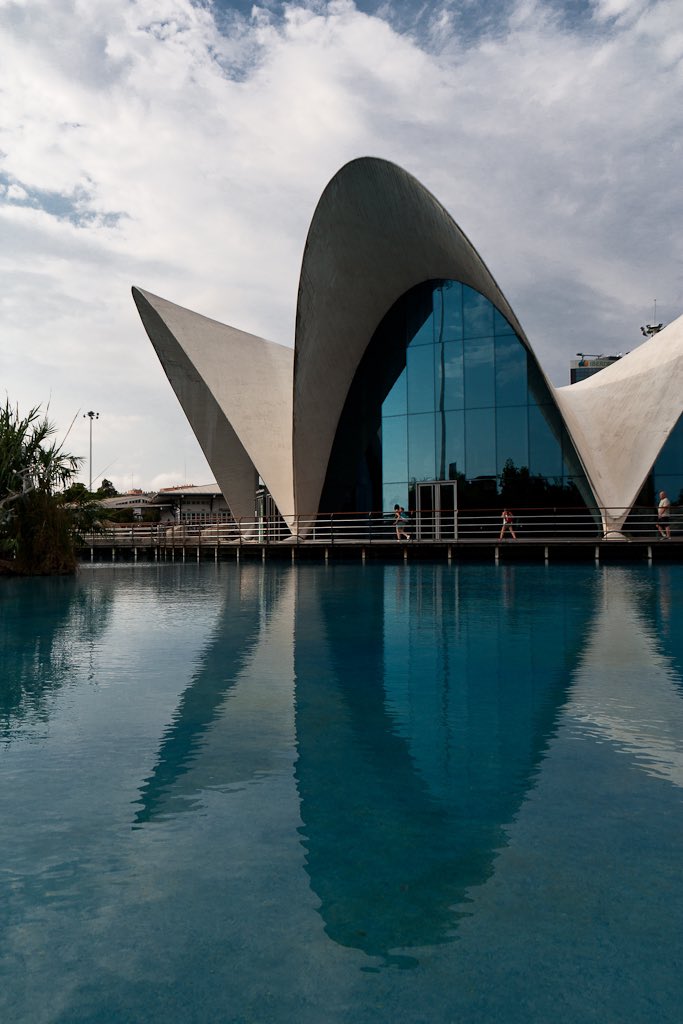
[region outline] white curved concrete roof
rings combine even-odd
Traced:
[[[607,509],[604,528],[619,530],[626,517],[626,511],[634,502],[663,446],[683,411],[683,317],[679,317],[660,332],[621,359],[583,381],[573,385],[555,389],[555,398],[579,453],[598,505]]]
[[[291,438],[293,353],[292,349],[229,327],[137,288],[133,288],[133,295],[145,328],[235,518],[253,516],[257,472],[262,477],[282,514],[290,515],[294,512]]]
[[[298,512],[317,512],[336,429],[351,382],[374,331],[393,304],[410,288],[429,279],[454,279],[483,293],[508,319],[533,356],[522,327],[478,253],[442,205],[416,179],[396,165],[381,159],[365,157],[346,164],[327,186],[314,213],[303,256],[296,320],[293,441],[295,502]]]

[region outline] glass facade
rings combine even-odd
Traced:
[[[652,523],[652,519],[645,519],[644,515],[652,510],[658,503],[660,491],[665,491],[672,505],[677,506],[683,505],[683,416],[681,416],[663,447],[637,498],[632,512],[626,524],[626,528],[642,527],[644,522]]]
[[[673,504],[678,505],[683,504],[683,417],[681,417],[662,449],[653,469],[653,492],[658,495],[661,490],[665,491]]]
[[[355,376],[337,432],[321,504],[322,511],[361,511],[393,508],[394,503],[414,507],[415,486],[424,481],[457,481],[459,507],[492,507],[504,502],[516,506],[579,505],[591,497],[576,454],[538,366],[508,322],[483,295],[456,281],[429,281],[409,291],[393,307],[377,329]]]

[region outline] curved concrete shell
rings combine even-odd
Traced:
[[[293,351],[288,348],[226,326],[137,288],[133,288],[133,296],[150,339],[235,518],[253,517],[257,473],[265,481],[281,513],[286,517],[294,512],[291,444]]]
[[[303,258],[296,319],[293,444],[295,505],[301,514],[317,511],[336,429],[351,382],[373,333],[388,310],[410,288],[429,279],[454,279],[473,288],[490,300],[512,325],[535,360],[522,327],[478,253],[441,204],[414,177],[390,162],[373,158],[360,158],[344,166],[327,186],[319,202],[310,227]]]
[[[657,457],[683,411],[683,316],[621,359],[582,382],[555,390],[555,396],[569,431],[579,452],[597,503],[603,510],[603,524],[606,532],[620,530]]]

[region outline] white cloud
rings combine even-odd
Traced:
[[[611,19],[617,19],[622,22],[631,22],[640,15],[647,6],[648,0],[595,0],[594,5],[594,15],[597,21],[607,21]]]
[[[390,158],[417,175],[443,202],[480,250],[557,383],[566,382],[568,360],[580,349],[622,351],[634,346],[656,295],[664,318],[677,316],[683,306],[680,178],[683,45],[676,2],[626,3],[598,0],[586,32],[571,31],[539,0],[513,4],[509,21],[499,18],[494,35],[464,40],[449,5],[433,4],[429,31],[421,42],[396,32],[386,20],[360,13],[350,1],[289,4],[282,19],[260,7],[249,20],[234,15],[221,35],[210,8],[181,0],[55,0],[0,3],[3,102],[0,117],[1,347],[3,388],[25,407],[52,396],[52,412],[64,429],[78,409],[97,408],[95,471],[113,461],[108,477],[141,486],[176,473],[199,482],[211,477],[136,316],[129,287],[134,283],[223,321],[278,341],[291,342],[301,255],[312,211],[326,182],[345,161],[365,153]],[[87,453],[87,426],[79,417],[69,439],[72,448]]]
[[[15,184],[10,184],[4,189],[6,197],[10,200],[19,201],[23,201],[29,198],[28,192],[20,186]]]

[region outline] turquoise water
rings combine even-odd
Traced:
[[[683,990],[683,569],[674,568],[241,565],[86,566],[76,579],[0,581],[0,958],[0,1020],[16,1024],[120,1022],[255,1024],[350,1022],[680,1022]]]

